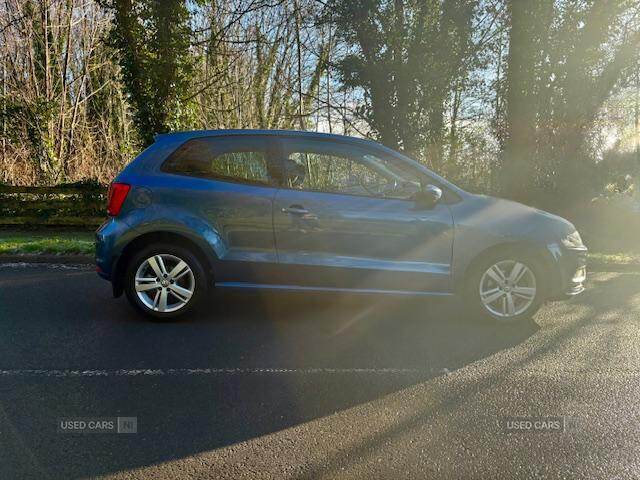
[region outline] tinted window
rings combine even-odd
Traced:
[[[419,180],[416,174],[399,164],[358,148],[330,142],[287,140],[285,151],[285,186],[289,188],[334,193],[403,199],[410,198],[419,188]]]
[[[174,152],[164,164],[162,170],[168,172],[237,182],[261,184],[270,184],[269,163],[269,151],[267,139],[238,137],[234,138],[211,138],[198,138],[187,141]]]

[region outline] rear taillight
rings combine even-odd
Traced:
[[[131,187],[127,184],[121,183],[112,183],[109,188],[108,197],[108,203],[107,212],[109,216],[117,216],[120,212],[123,204]]]

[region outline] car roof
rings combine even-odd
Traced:
[[[284,137],[294,137],[320,139],[344,141],[372,145],[383,146],[372,140],[343,135],[308,131],[289,130],[251,129],[215,129],[213,130],[204,130],[180,131],[158,134],[154,137],[156,141],[169,140],[187,140],[193,138],[213,136],[224,136],[253,135]]]

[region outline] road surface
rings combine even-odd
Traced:
[[[640,274],[603,273],[590,275],[588,292],[570,301],[548,304],[530,323],[506,328],[470,323],[447,302],[388,297],[285,294],[212,295],[202,310],[187,321],[168,324],[149,323],[138,318],[123,298],[112,300],[109,286],[86,267],[1,265],[0,276],[0,478],[278,478],[640,478]],[[136,417],[136,433],[60,433],[61,420],[87,418]],[[563,421],[559,430],[552,423],[514,430],[515,418],[527,421]]]

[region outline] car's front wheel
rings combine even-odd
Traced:
[[[155,244],[146,247],[132,257],[125,274],[125,293],[131,304],[140,311],[145,314],[159,320],[172,318],[184,314],[196,306],[207,286],[204,270],[196,256],[189,250],[180,246]]]
[[[503,323],[515,323],[533,316],[544,302],[545,281],[543,274],[543,269],[535,257],[516,253],[508,254],[491,255],[476,264],[468,280],[466,291],[466,302],[472,312],[480,314],[484,318]]]

